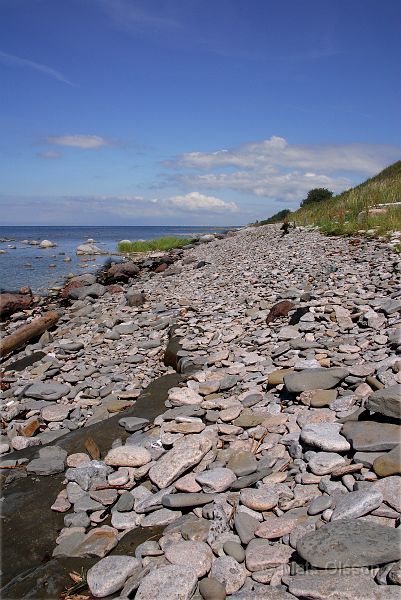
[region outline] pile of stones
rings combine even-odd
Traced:
[[[401,499],[401,313],[400,263],[391,247],[382,242],[324,238],[317,231],[297,230],[281,239],[276,227],[260,227],[192,249],[182,256],[177,274],[157,275],[141,280],[141,292],[152,302],[134,310],[123,302],[117,308],[144,319],[161,301],[176,323],[174,333],[180,340],[176,366],[184,378],[179,386],[170,389],[165,411],[152,422],[134,417],[121,417],[120,428],[130,434],[123,444],[118,438],[99,461],[84,453],[68,454],[58,446],[43,447],[27,467],[27,473],[43,474],[50,461],[58,472],[65,470],[65,483],[50,508],[64,514],[64,528],[55,542],[54,557],[96,557],[100,559],[87,573],[88,588],[95,598],[113,595],[141,600],[237,599],[386,599],[399,598],[401,546],[400,529]],[[133,529],[160,527],[160,535],[139,545],[133,555],[118,554],[118,542]],[[117,370],[127,368],[121,337],[107,342],[108,355],[120,352]],[[110,305],[103,297],[92,304],[82,299],[78,311],[95,306]],[[138,387],[114,377],[113,386]],[[62,381],[62,369],[55,377],[59,385],[79,383]],[[78,327],[93,327],[88,314]]]

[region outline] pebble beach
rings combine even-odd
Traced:
[[[187,248],[125,260],[98,273],[71,278],[58,298],[29,306],[4,321],[4,337],[51,309],[60,312],[57,324],[33,342],[3,359],[0,452],[5,528],[20,520],[33,518],[14,501],[22,489],[24,506],[29,506],[29,491],[52,485],[52,492],[36,508],[46,528],[50,586],[42,590],[40,528],[30,562],[29,582],[23,593],[16,590],[29,565],[10,558],[3,561],[3,598],[60,598],[65,589],[66,559],[86,566],[83,589],[66,599],[117,598],[143,600],[193,600],[399,599],[401,581],[401,262],[394,248],[401,234],[388,239],[325,237],[313,228],[296,228],[283,236],[279,226],[271,225],[205,236]],[[158,381],[170,381],[156,414],[146,412],[147,389],[152,386],[157,401]],[[2,531],[3,557],[13,544]],[[127,546],[124,541],[140,532],[142,542]],[[27,535],[20,543],[28,556],[32,542]],[[102,427],[108,431],[107,442],[101,436]]]

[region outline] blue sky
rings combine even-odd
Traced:
[[[401,2],[395,0],[0,0],[0,199],[4,224],[132,225],[153,224],[243,224],[266,217],[283,208],[296,208],[312,187],[327,187],[337,193],[358,183],[401,157],[401,64]]]

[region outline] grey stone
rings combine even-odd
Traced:
[[[330,523],[313,532],[307,534],[298,540],[296,548],[299,555],[314,567],[326,569],[330,568],[349,567],[372,566],[400,560],[401,556],[401,531],[381,525],[358,520],[349,520],[345,519]]]
[[[125,429],[126,431],[131,433],[142,429],[149,423],[148,419],[136,417],[124,417],[119,420],[119,425]]]
[[[371,512],[380,506],[383,500],[383,496],[378,490],[372,489],[373,490],[361,491],[356,491],[348,493],[337,502],[332,515],[331,521],[342,519],[357,518]]]
[[[27,473],[33,473],[39,475],[49,475],[59,473],[64,471],[67,456],[67,452],[63,449],[57,446],[52,446],[48,447],[44,447],[39,450],[39,458],[32,460],[27,466]]]
[[[25,392],[25,396],[27,397],[50,401],[55,401],[68,394],[70,390],[69,386],[65,384],[55,383],[33,383]]]
[[[166,565],[153,570],[147,575],[144,578],[140,584],[135,597],[136,600],[154,600],[158,598],[165,600],[190,600],[196,588],[198,579],[195,569],[181,565]]]
[[[88,570],[87,577],[88,586],[93,596],[102,598],[120,590],[124,585],[127,579],[140,565],[139,559],[129,556],[119,555],[117,556],[109,556],[101,560]]]
[[[341,432],[352,445],[353,449],[359,451],[368,451],[372,452],[386,450],[390,450],[400,444],[401,434],[401,426],[388,423],[382,423],[371,421],[349,421],[344,424]]]
[[[205,543],[201,541],[185,541],[170,544],[165,551],[166,559],[172,564],[188,566],[196,572],[198,578],[204,577],[210,570],[213,558],[213,553],[210,547]]]
[[[267,539],[252,539],[249,543],[246,549],[246,567],[250,572],[259,571],[285,564],[289,562],[294,550],[290,547],[284,544],[271,544]]]
[[[380,413],[384,415],[398,419],[401,419],[401,384],[397,384],[381,389],[377,390],[367,399],[365,406],[368,410]]]
[[[203,457],[210,449],[212,444],[209,439],[200,435],[188,435],[181,443],[177,444],[169,451],[160,458],[155,465],[150,468],[149,475],[151,481],[157,485],[160,489],[165,488],[179,477],[183,473],[200,462]]]
[[[312,500],[309,506],[307,511],[309,515],[316,515],[321,513],[330,508],[332,503],[331,497],[327,495],[323,495],[317,497]]]
[[[350,575],[338,574],[322,574],[316,573],[297,576],[289,578],[289,592],[298,598],[312,598],[315,600],[358,600],[363,598],[365,600],[396,600],[398,596],[396,590],[388,586],[377,586],[369,575],[357,574]]]
[[[184,508],[188,507],[201,506],[207,504],[213,500],[213,496],[210,494],[200,492],[198,493],[183,493],[167,494],[163,495],[162,499],[162,503],[164,507],[171,508]]]
[[[228,594],[232,594],[240,589],[244,585],[246,578],[246,572],[244,566],[238,563],[235,559],[230,556],[223,556],[217,558],[213,563],[210,574],[212,578],[216,579],[225,586],[226,592]]]
[[[127,512],[132,510],[134,503],[134,497],[129,493],[130,492],[124,491],[119,498],[115,506],[115,509],[120,512]]]
[[[226,595],[225,586],[216,579],[212,578],[206,578],[199,582],[199,591],[201,595],[204,600],[226,600]]]
[[[255,537],[255,531],[259,525],[259,521],[254,517],[246,513],[241,511],[236,513],[234,521],[235,528],[240,538],[242,543],[246,545]]]
[[[226,555],[232,556],[236,561],[240,563],[244,562],[245,558],[245,551],[242,546],[238,542],[230,541],[226,541],[223,546],[223,549]]]
[[[216,469],[207,470],[197,475],[195,479],[202,487],[206,493],[213,493],[222,492],[228,489],[236,479],[235,473],[227,468],[214,468]]]
[[[350,449],[350,445],[347,440],[339,433],[341,429],[341,424],[333,423],[318,423],[303,426],[300,436],[300,441],[314,447],[330,452],[346,452]]]
[[[272,473],[272,469],[269,467],[259,467],[256,472],[250,474],[239,478],[231,484],[231,490],[239,490],[250,486],[259,481],[268,475]]]
[[[161,509],[151,513],[144,518],[141,522],[141,527],[151,527],[161,525],[166,525],[173,522],[179,518],[183,514],[179,511],[172,511],[166,508]]]
[[[308,369],[298,372],[294,372],[284,376],[284,383],[288,391],[292,393],[297,393],[309,390],[321,389],[324,390],[333,388],[349,375],[348,369],[339,367],[335,367],[333,368],[316,368]]]
[[[258,464],[255,456],[252,452],[246,451],[243,451],[236,453],[232,456],[226,466],[233,471],[237,477],[245,476],[255,472]]]

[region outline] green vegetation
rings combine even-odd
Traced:
[[[314,188],[308,192],[307,197],[301,201],[301,207],[308,205],[317,203],[324,202],[331,199],[334,193],[325,188]]]
[[[118,243],[117,250],[122,253],[144,252],[157,251],[167,251],[174,248],[180,248],[193,242],[194,238],[184,238],[173,236],[166,236],[155,239],[143,241],[123,242]]]
[[[276,213],[267,219],[261,221],[257,221],[253,224],[256,226],[259,226],[268,224],[272,224],[282,222],[288,218],[291,213],[292,212],[288,209],[284,209]]]
[[[352,235],[361,230],[374,230],[374,235],[381,236],[395,230],[401,230],[401,204],[380,211],[378,204],[388,204],[401,201],[401,161],[398,161],[378,174],[359,185],[327,200],[322,202],[307,203],[292,215],[291,219],[295,220],[298,225],[312,225],[317,226],[325,233],[331,235]]]

